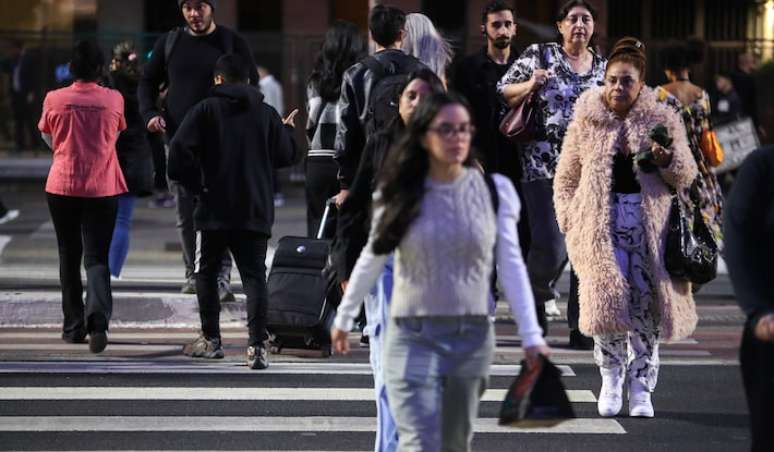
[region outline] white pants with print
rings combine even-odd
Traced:
[[[632,318],[632,330],[624,334],[615,334],[595,336],[594,358],[600,368],[611,371],[617,370],[622,374],[627,373],[630,380],[638,382],[651,393],[656,387],[659,365],[658,342],[659,338],[658,323],[651,310],[654,294],[654,288],[648,264],[646,240],[643,223],[643,217],[640,194],[626,194],[614,193],[612,211],[613,228],[612,233],[617,263],[630,286],[630,311]]]

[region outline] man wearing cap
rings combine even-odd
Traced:
[[[250,63],[250,85],[257,86],[259,80],[252,53],[246,40],[233,31],[215,23],[214,17],[217,7],[217,0],[176,0],[187,24],[162,35],[156,42],[139,84],[138,93],[140,110],[148,130],[153,133],[165,133],[168,143],[172,139],[188,111],[196,104],[208,96],[213,86],[213,72],[216,62],[221,55],[232,53],[238,55]],[[182,289],[182,293],[195,293],[194,265],[195,257],[195,235],[193,217],[194,197],[178,184],[171,184],[170,188],[175,195],[177,204],[177,226],[180,234],[187,279]],[[218,295],[222,302],[234,300],[229,284],[232,262],[227,251],[224,256],[222,268],[219,274]],[[168,90],[163,112],[157,108],[157,100],[162,86],[166,86]]]

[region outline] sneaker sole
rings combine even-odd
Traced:
[[[89,348],[92,353],[100,353],[105,350],[108,342],[107,336],[106,332],[94,332],[89,335]]]

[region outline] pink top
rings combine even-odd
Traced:
[[[102,197],[118,195],[128,191],[117,157],[115,145],[120,131],[126,130],[123,96],[117,91],[102,87],[94,83],[74,82],[71,86],[49,92],[43,102],[43,112],[38,126],[41,132],[52,136],[53,160],[46,185],[45,191],[52,194],[80,197]]]

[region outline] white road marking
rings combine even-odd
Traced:
[[[2,256],[2,254],[5,247],[9,244],[13,237],[5,235],[0,235],[0,259]]]
[[[374,388],[319,388],[297,387],[288,388],[274,387],[247,388],[243,387],[0,387],[0,400],[56,400],[60,401],[81,400],[157,400],[257,401],[374,401]],[[597,400],[590,390],[566,390],[567,395],[571,403],[593,403]],[[501,389],[488,389],[482,397],[482,402],[501,402],[505,397],[507,390]]]
[[[195,431],[220,432],[376,432],[376,419],[371,417],[333,417],[329,416],[311,417],[269,417],[161,416],[157,417],[121,416],[44,416],[35,417],[16,416],[12,417],[0,417],[0,431],[7,432],[191,432]],[[526,429],[498,426],[496,418],[481,418],[476,420],[474,427],[475,433],[512,433],[597,434],[626,434],[625,430],[616,420],[589,418],[572,419],[551,427]]]
[[[240,373],[263,374],[288,374],[297,375],[301,374],[324,375],[372,375],[370,364],[364,363],[339,363],[327,361],[319,362],[271,362],[270,367],[257,373],[249,370],[241,363],[222,362],[222,363],[183,361],[168,362],[156,361],[127,360],[108,362],[99,360],[94,362],[73,361],[39,362],[12,362],[8,361],[0,362],[0,374],[34,373],[39,374],[81,373],[92,374],[135,374],[140,373],[173,374],[233,374]],[[522,366],[496,364],[490,367],[490,376],[517,376],[520,372]],[[568,365],[556,365],[563,377],[576,377],[575,371]]]

